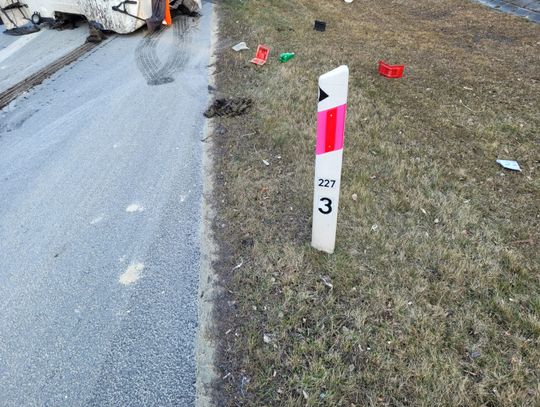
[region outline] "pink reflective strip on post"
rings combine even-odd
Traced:
[[[317,155],[339,150],[343,148],[344,140],[344,131],[347,105],[345,104],[334,108],[320,112],[318,112],[317,137],[316,152]]]

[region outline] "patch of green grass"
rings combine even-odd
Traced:
[[[221,95],[253,98],[255,108],[246,116],[218,119],[228,132],[215,136],[216,166],[217,235],[223,250],[217,267],[225,288],[217,310],[221,378],[215,389],[219,405],[317,405],[340,406],[391,405],[540,405],[540,327],[538,142],[540,94],[538,72],[540,26],[464,1],[413,0],[408,2],[295,0],[225,0],[219,5],[221,42],[216,75]],[[316,119],[317,77],[345,62],[351,73],[336,254],[328,256],[309,247]],[[263,67],[250,66],[251,51],[235,54],[228,46],[245,39],[253,50],[259,42],[271,46],[270,62]],[[376,73],[378,59],[407,65],[404,79],[384,79]],[[498,158],[518,159],[524,173],[504,172],[494,161]],[[276,61],[280,52],[296,51],[297,57],[284,65]],[[327,31],[321,34],[311,29],[315,18],[328,21]]]

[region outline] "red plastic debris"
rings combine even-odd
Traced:
[[[384,76],[390,78],[399,78],[403,77],[404,65],[390,65],[381,60],[380,62],[379,60],[379,73]]]
[[[251,63],[253,63],[257,65],[264,65],[268,59],[268,55],[270,51],[269,48],[263,45],[259,45],[257,49],[256,56],[251,61]]]

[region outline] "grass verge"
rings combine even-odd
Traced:
[[[224,0],[219,4],[221,40],[216,71],[219,96],[250,97],[255,105],[246,116],[216,119],[213,138],[216,151],[216,235],[221,244],[221,259],[216,265],[225,292],[216,310],[220,379],[215,392],[218,405],[317,405],[340,406],[391,405],[540,405],[540,376],[539,185],[540,27],[521,19],[499,13],[464,0],[358,1],[349,4],[336,0]],[[309,247],[318,75],[345,63],[351,71],[341,199],[336,253],[328,256]],[[379,59],[406,64],[405,78],[396,80],[381,78],[375,70]],[[248,64],[258,42],[271,46],[270,62],[262,68]],[[518,159],[524,173],[507,172],[495,164],[497,158]],[[297,57],[284,65],[277,62],[279,52],[294,51]],[[253,50],[236,54],[229,46],[245,40]],[[315,18],[328,22],[324,34],[311,29]]]

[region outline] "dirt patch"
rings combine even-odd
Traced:
[[[207,118],[219,117],[223,117],[227,116],[232,117],[241,115],[246,113],[250,108],[252,104],[252,100],[247,98],[221,98],[214,100],[210,107],[209,107],[204,114]]]

